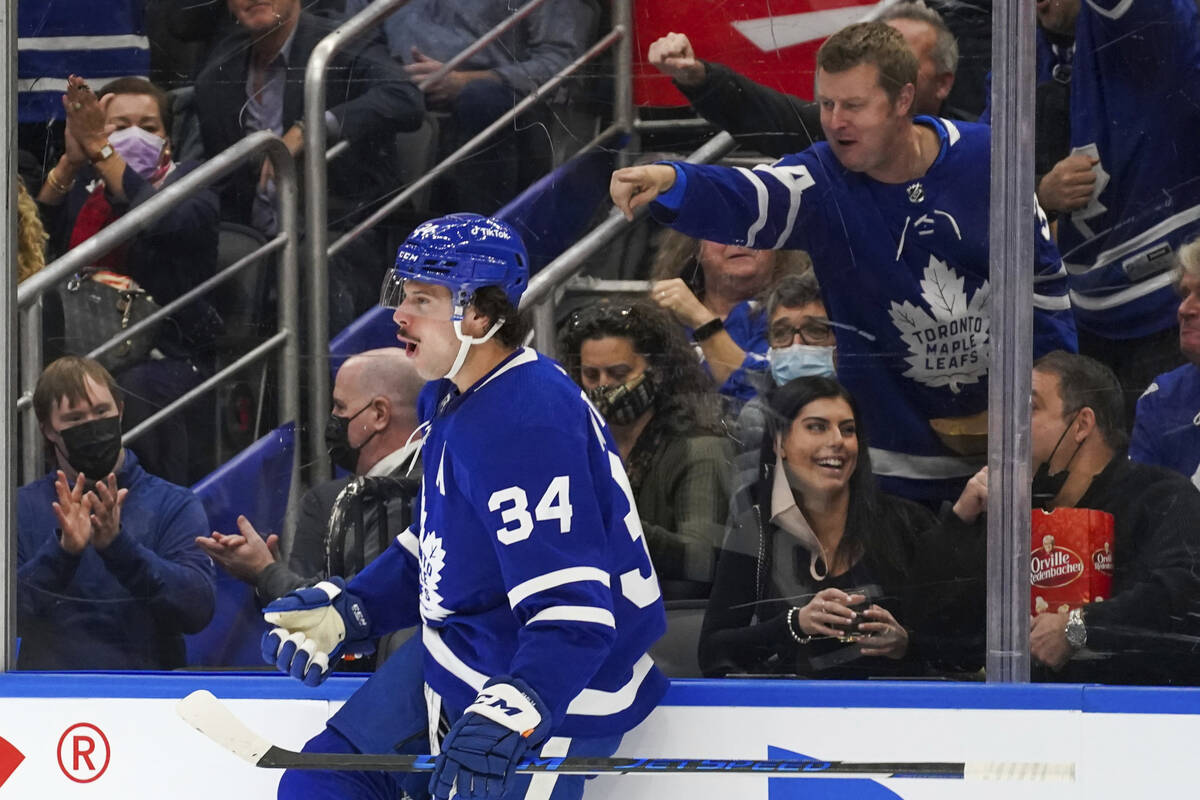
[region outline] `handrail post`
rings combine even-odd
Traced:
[[[624,133],[631,134],[635,133],[635,111],[633,95],[633,50],[634,46],[632,0],[615,0],[612,7],[614,29],[622,28],[626,33],[617,44],[615,49],[614,80],[614,122]],[[628,166],[630,162],[629,148],[625,148],[618,156],[619,166]]]
[[[1031,354],[1033,290],[1027,267],[1034,254],[1033,116],[1034,95],[1026,89],[1034,84],[1034,9],[1030,3],[1014,1],[997,5],[993,18],[992,140],[991,144],[990,309],[992,350],[989,374],[989,491],[987,515],[987,635],[986,675],[988,681],[1028,682],[1030,678],[1029,631],[1029,557],[1031,520],[1030,431]]]
[[[291,477],[282,536],[282,550],[285,555],[289,553],[294,535],[300,492],[301,443],[298,435],[301,421],[300,382],[300,360],[299,241],[300,231],[299,208],[299,188],[294,159],[281,156],[274,165],[279,202],[280,229],[286,236],[278,272],[279,318],[279,332],[289,332],[277,358],[277,369],[282,385],[279,395],[279,421],[293,420],[297,435],[293,439]]]
[[[0,100],[0,123],[3,127],[6,144],[3,156],[4,227],[0,242],[0,261],[7,273],[0,284],[0,317],[2,321],[4,342],[17,343],[17,308],[16,285],[17,239],[16,235],[17,205],[16,175],[17,131],[16,97],[17,69],[17,0],[5,0],[0,7],[0,29],[3,33],[3,59],[0,74],[3,96]],[[16,500],[16,448],[7,446],[0,457],[0,506],[4,510],[3,533],[0,537],[0,566],[3,570],[3,584],[0,588],[0,672],[15,669],[16,612],[15,608],[17,568],[15,512]],[[4,365],[5,400],[0,411],[0,435],[4,442],[16,442],[16,406],[11,400],[15,395],[16,377],[15,351],[11,346]]]
[[[42,329],[42,304],[40,300],[36,303],[19,311],[20,323],[19,339],[20,377],[20,390],[32,392],[43,368]],[[31,482],[42,474],[43,437],[34,415],[28,414],[21,432],[21,485]]]
[[[329,329],[327,196],[326,131],[325,115],[326,97],[326,73],[329,64],[341,49],[375,27],[385,18],[400,8],[408,0],[376,0],[320,41],[311,53],[306,67],[304,89],[304,143],[305,207],[308,290],[308,323],[305,340],[309,355],[307,380],[309,461],[317,479],[324,479],[330,476],[330,464],[323,437],[324,422],[330,412],[330,378],[328,369]],[[298,419],[297,448],[301,445]]]

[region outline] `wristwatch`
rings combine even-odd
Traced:
[[[92,163],[98,163],[111,157],[116,152],[107,140],[97,154],[91,157]]]
[[[716,317],[708,322],[701,325],[694,330],[692,335],[693,341],[699,343],[724,330],[724,323],[720,317]]]
[[[1087,630],[1084,619],[1082,608],[1074,608],[1068,614],[1065,629],[1065,637],[1068,644],[1075,650],[1082,648],[1086,644],[1087,638]]]

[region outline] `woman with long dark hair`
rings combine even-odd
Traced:
[[[772,391],[757,480],[738,491],[700,637],[699,660],[705,675],[774,674],[818,678],[843,678],[914,674],[918,666],[910,633],[902,622],[915,611],[909,579],[919,533],[933,526],[934,518],[924,507],[877,491],[857,404],[845,388],[829,377],[807,377],[794,380]]]
[[[732,441],[725,433],[719,417],[720,405],[711,381],[672,317],[649,302],[625,304],[598,303],[573,313],[560,335],[559,352],[574,380],[583,388],[609,424],[633,490],[646,541],[666,599],[706,599],[712,581],[715,556],[722,540],[729,500]]]

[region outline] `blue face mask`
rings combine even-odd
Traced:
[[[801,344],[793,344],[782,348],[770,347],[767,354],[773,378],[777,385],[782,385],[796,378],[819,376],[831,377],[835,376],[834,356],[835,346],[816,346]]]

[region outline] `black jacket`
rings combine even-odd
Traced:
[[[352,149],[328,165],[329,215],[331,226],[396,189],[400,181],[394,170],[395,134],[419,128],[424,116],[424,99],[379,39],[368,38],[349,44],[330,63],[326,76],[326,107],[339,121],[341,138],[348,140]],[[242,121],[249,67],[251,35],[242,28],[222,40],[198,76],[195,85],[195,100],[206,157],[212,158],[244,137]],[[288,59],[282,116],[284,132],[304,116],[303,80],[310,55],[319,42],[336,28],[336,21],[302,12],[298,21]],[[260,160],[231,174],[221,194],[221,218],[248,225],[261,164]]]
[[[674,84],[688,99],[694,108],[703,118],[729,132],[743,146],[776,158],[805,150],[815,142],[824,140],[818,104],[759,84],[724,65],[706,61],[706,79],[700,86],[690,87]],[[974,119],[976,115],[969,115],[943,105],[942,116],[952,119]]]
[[[1200,630],[1200,495],[1185,477],[1164,468],[1129,461],[1122,452],[1097,475],[1075,507],[1102,510],[1114,516],[1114,571],[1111,598],[1084,606],[1088,648],[1102,658],[1072,660],[1058,673],[1035,668],[1035,680],[1129,684],[1200,684],[1200,656],[1194,643]],[[968,526],[949,513],[926,545],[940,554],[939,558],[922,560],[922,579],[937,587],[946,626],[945,654],[955,653],[960,665],[978,667],[984,660],[986,591],[986,525],[983,518]]]

